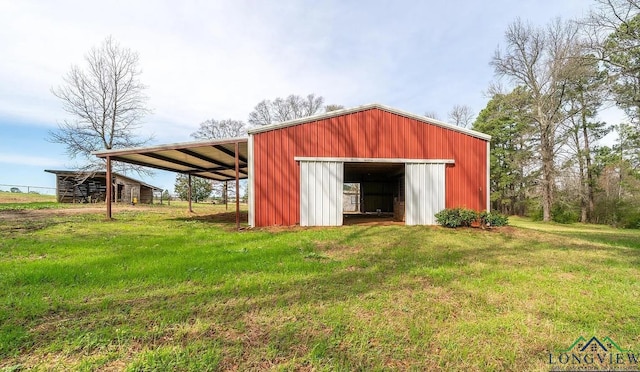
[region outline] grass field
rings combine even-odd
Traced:
[[[625,348],[640,349],[640,230],[617,230],[600,226],[542,224],[512,218],[514,226],[492,230],[394,226],[348,226],[337,228],[286,228],[233,231],[232,216],[213,212],[224,212],[220,206],[196,205],[196,215],[188,215],[180,205],[115,212],[116,220],[105,222],[102,213],[1,218],[9,212],[0,210],[0,368],[55,370],[422,370],[550,370],[548,353],[569,347],[579,336],[610,337]]]
[[[0,204],[13,203],[23,203],[46,202],[55,202],[56,200],[55,196],[51,195],[31,193],[13,193],[5,191],[0,191]]]
[[[0,191],[0,211],[7,210],[39,209],[64,207],[64,205],[56,203],[56,198],[52,195],[48,195],[29,193],[13,193],[4,191]]]

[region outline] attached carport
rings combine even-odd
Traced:
[[[157,146],[123,149],[98,151],[93,154],[106,160],[106,181],[107,185],[112,185],[112,169],[111,162],[116,161],[179,173],[189,175],[189,211],[192,212],[191,197],[191,175],[217,181],[236,181],[236,190],[239,190],[239,180],[248,178],[248,160],[249,156],[248,137],[227,139],[188,142]],[[111,204],[113,197],[112,187],[107,187],[106,202],[107,209],[106,214],[108,219],[112,219]],[[239,229],[239,197],[236,197],[236,224]]]

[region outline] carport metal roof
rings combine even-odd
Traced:
[[[235,168],[235,147],[238,143],[239,179],[245,179],[248,175],[248,137],[243,137],[226,139],[198,141],[146,147],[97,151],[93,154],[103,159],[109,157],[113,160],[138,165],[169,171],[192,175],[213,180],[228,181],[236,179]]]
[[[111,184],[111,161],[114,160],[169,171],[181,173],[189,175],[189,211],[192,212],[191,203],[191,175],[197,176],[213,180],[224,181],[236,180],[236,190],[240,189],[237,181],[248,177],[248,137],[243,137],[236,138],[178,143],[167,145],[99,151],[92,153],[98,157],[106,159],[107,165],[106,177],[107,184]],[[112,188],[108,186],[106,198],[107,219],[111,219]],[[239,213],[239,198],[236,196],[236,228],[240,228]]]

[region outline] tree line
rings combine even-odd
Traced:
[[[553,19],[542,27],[517,18],[505,31],[505,39],[490,62],[500,80],[488,89],[488,104],[473,121],[473,112],[467,105],[456,105],[448,114],[448,120],[457,125],[474,129],[491,135],[491,208],[506,214],[532,215],[543,220],[595,222],[640,228],[640,0],[594,0],[594,5],[588,17],[576,20]],[[121,46],[110,37],[100,46],[91,50],[85,57],[86,67],[74,66],[64,78],[64,85],[51,90],[63,103],[63,108],[74,118],[63,122],[48,136],[51,141],[64,144],[71,158],[84,160],[79,169],[96,170],[105,167],[91,152],[104,149],[142,146],[151,139],[135,135],[142,117],[150,112],[146,106],[145,87],[139,80],[138,54]],[[195,139],[217,139],[243,136],[249,126],[262,126],[344,108],[339,105],[326,105],[322,96],[293,94],[259,102],[248,116],[247,122],[233,119],[203,121],[191,136]],[[625,118],[621,123],[607,123],[599,119],[601,112],[615,106],[624,112]],[[236,193],[225,185],[214,184],[218,196],[224,190]],[[424,115],[438,120],[437,112],[429,111]],[[120,163],[121,172],[135,166]],[[184,181],[179,176],[176,181],[176,192]],[[616,139],[613,143],[603,142],[604,137]]]
[[[530,214],[545,221],[606,223],[630,227],[640,227],[640,2],[636,0],[598,0],[587,18],[575,20],[552,19],[546,26],[535,26],[518,18],[506,29],[504,44],[497,49],[490,63],[501,80],[489,88],[490,100],[474,122],[473,129],[492,135],[491,150],[491,208],[507,214]],[[622,123],[609,123],[599,120],[599,114],[613,106],[623,110],[625,117]],[[616,142],[608,145],[601,140],[612,131]],[[509,84],[507,89],[501,83],[505,81]]]

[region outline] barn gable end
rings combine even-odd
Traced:
[[[445,186],[443,203],[447,208],[462,207],[483,210],[488,206],[488,141],[490,137],[480,133],[377,105],[372,105],[312,118],[307,118],[250,131],[250,140],[252,151],[250,185],[251,192],[250,221],[254,226],[293,225],[300,223],[301,173],[301,159],[322,161],[322,159],[347,162],[351,160],[372,162],[378,159],[382,162],[411,163],[443,163]]]

